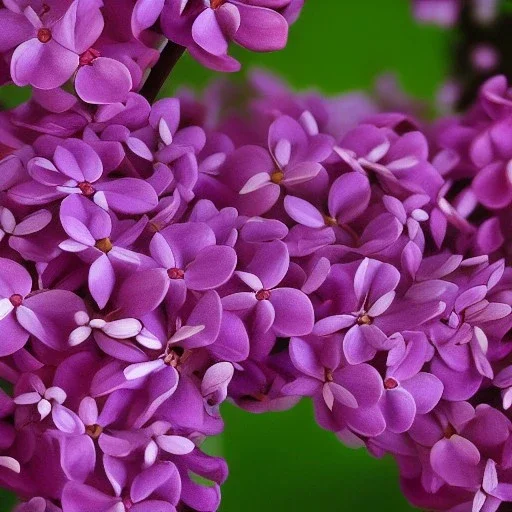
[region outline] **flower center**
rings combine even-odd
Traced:
[[[113,245],[111,241],[107,236],[107,238],[101,239],[96,241],[95,247],[106,254],[110,252],[112,250],[113,246]]]
[[[100,436],[102,434],[103,430],[102,426],[98,425],[99,424],[95,424],[86,427],[86,434],[91,438],[96,441]]]
[[[42,28],[38,30],[37,35],[37,39],[42,43],[48,43],[52,38],[52,34],[50,29],[46,28]]]
[[[444,431],[444,436],[445,438],[450,439],[453,435],[457,434],[457,432],[454,426],[450,424],[448,424]]]
[[[371,324],[373,320],[372,319],[369,315],[365,313],[357,318],[357,324],[360,325],[369,325]]]
[[[336,219],[330,216],[325,215],[324,217],[324,221],[326,226],[333,227],[338,225],[338,223]]]
[[[100,57],[100,52],[93,48],[89,48],[89,49],[84,52],[84,53],[80,55],[79,62],[80,65],[83,66],[88,65],[92,65],[93,61],[97,58]]]
[[[133,507],[133,503],[131,499],[127,497],[125,497],[124,499],[123,497],[122,503],[124,506],[127,511]]]
[[[271,181],[276,184],[280,184],[284,178],[284,173],[281,171],[276,171],[271,174]]]
[[[216,9],[218,8],[224,4],[226,0],[211,0],[211,4],[210,4],[212,9]]]
[[[155,233],[159,232],[162,228],[157,222],[150,222],[148,226],[148,228],[151,233]]]
[[[13,294],[9,299],[12,305],[16,308],[21,306],[23,302],[23,298],[21,295],[17,294]]]
[[[265,300],[269,300],[271,296],[271,291],[267,289],[262,289],[256,293],[256,299],[260,301]]]
[[[333,382],[334,378],[333,379],[333,374],[332,370],[326,368],[325,371],[325,381],[328,382]]]
[[[174,347],[164,359],[164,363],[169,366],[176,368],[180,365],[180,363],[186,359],[186,355],[184,358],[185,350],[181,347]]]
[[[95,194],[95,190],[91,183],[85,181],[78,184],[78,187],[84,196],[89,197],[93,196]]]
[[[179,268],[170,268],[172,269],[168,269],[167,273],[170,279],[175,280],[179,280],[184,279],[185,271]]]
[[[397,388],[398,386],[398,382],[393,378],[389,377],[384,380],[384,385],[385,389],[389,389],[388,390]]]

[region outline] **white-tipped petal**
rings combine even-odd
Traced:
[[[168,145],[172,144],[173,140],[172,132],[171,131],[167,123],[164,118],[161,118],[159,122],[159,134],[161,139],[164,143],[164,144]]]
[[[13,311],[14,307],[10,300],[7,298],[5,298],[0,300],[0,320],[4,319],[7,315]]]
[[[146,468],[152,466],[156,461],[158,454],[158,446],[155,441],[151,440],[146,447],[145,451],[144,452],[144,465]]]
[[[103,329],[103,328],[107,323],[105,320],[101,319],[94,319],[89,322],[90,327],[94,329]]]
[[[158,436],[156,440],[160,448],[168,453],[176,455],[184,455],[190,453],[195,449],[195,445],[192,441],[187,438],[181,436],[169,435],[162,435]]]
[[[129,318],[108,322],[103,326],[102,331],[109,336],[113,338],[120,339],[128,339],[136,336],[140,333],[142,329],[142,325],[139,320],[132,318]]]
[[[203,325],[199,325],[197,326],[184,326],[179,329],[169,340],[169,344],[174,344],[189,338],[195,335],[204,330],[205,326]]]
[[[161,341],[149,331],[145,329],[141,329],[143,330],[136,337],[136,341],[141,345],[151,350],[158,350],[163,348],[163,345]]]
[[[14,398],[14,403],[18,405],[32,405],[39,402],[41,400],[41,396],[39,393],[35,392],[28,392],[30,393],[25,393],[18,396]]]
[[[91,327],[87,326],[80,326],[72,331],[69,336],[68,341],[71,346],[75,346],[79,345],[88,339],[92,331]]]
[[[250,193],[260,189],[270,184],[271,180],[270,176],[267,172],[263,172],[255,175],[250,178],[245,184],[240,191],[239,194],[242,195]]]
[[[67,396],[65,391],[59,387],[55,386],[48,388],[45,392],[44,397],[48,400],[54,400],[60,404],[64,403],[65,399],[66,401]]]
[[[37,406],[37,408],[41,418],[41,421],[45,419],[50,413],[52,408],[50,403],[47,399],[43,399],[41,400],[40,400]]]
[[[157,359],[159,360],[137,363],[130,365],[124,370],[124,374],[127,380],[134,380],[148,375],[164,365],[164,363],[161,359]]]
[[[90,320],[90,318],[86,311],[77,311],[79,312],[75,313],[74,318],[75,321],[78,326],[83,326],[88,324]]]
[[[18,474],[22,471],[21,470],[20,463],[15,459],[11,457],[5,456],[0,456],[0,466],[8,469]]]

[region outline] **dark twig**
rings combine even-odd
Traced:
[[[162,51],[159,59],[157,63],[152,69],[147,79],[140,92],[140,94],[146,98],[151,105],[154,102],[159,92],[163,86],[167,78],[178,61],[185,51],[185,47],[169,41]]]
[[[464,110],[475,101],[479,88],[483,82],[491,76],[498,74],[505,74],[510,82],[512,78],[512,16],[510,12],[502,12],[492,23],[483,25],[474,19],[468,2],[463,10],[458,27],[458,39],[453,49],[454,61],[454,73],[462,87],[462,93],[458,106],[459,110]],[[498,66],[487,71],[477,70],[472,60],[472,52],[481,45],[493,48],[499,59]]]

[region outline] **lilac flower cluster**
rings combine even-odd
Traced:
[[[303,0],[257,0],[253,1],[217,0],[179,0],[157,1],[153,0],[123,1],[81,0],[5,0],[0,6],[0,22],[3,28],[0,34],[0,85],[12,81],[19,86],[31,85],[40,99],[64,109],[66,104],[62,87],[72,86],[81,100],[90,104],[112,104],[125,101],[130,91],[138,91],[143,83],[146,70],[156,63],[160,53],[155,49],[165,43],[165,37],[189,50],[192,55],[205,65],[221,71],[237,71],[240,63],[227,55],[229,41],[233,40],[240,45],[255,51],[270,51],[282,49],[287,44],[288,24],[296,19],[303,5]]]
[[[132,17],[132,28],[135,35],[142,39],[149,37],[155,32],[160,33],[176,44],[185,47],[193,57],[206,66],[216,70],[232,72],[240,70],[240,63],[228,53],[230,41],[252,51],[263,52],[279,50],[286,46],[288,34],[288,26],[296,20],[304,4],[303,0],[137,0]]]
[[[150,104],[139,92],[148,68],[155,64],[164,36],[211,68],[230,71],[239,65],[228,53],[230,40],[255,51],[276,50],[285,45],[288,27],[302,7],[302,0],[139,1],[135,2],[4,0],[0,11],[1,81],[33,86],[32,100],[0,115],[0,379],[8,384],[0,394],[0,484],[22,498],[18,512],[214,512],[220,504],[220,487],[228,475],[225,462],[202,451],[203,440],[224,430],[219,406],[227,399],[254,413],[287,409],[304,397],[312,398],[318,423],[352,447],[365,446],[374,456],[394,455],[399,464],[404,492],[415,505],[434,510],[489,512],[512,500],[512,342],[512,286],[510,225],[512,197],[511,148],[512,94],[504,77],[495,77],[483,86],[478,101],[466,115],[423,127],[408,113],[384,113],[362,94],[329,99],[314,93],[294,94],[273,78],[258,73],[244,87],[215,83],[201,99],[188,92]],[[405,110],[416,105],[398,98]]]
[[[509,225],[512,184],[508,189],[508,137],[512,108],[506,82],[500,76],[484,86],[478,104],[465,116],[422,131],[410,115],[380,112],[364,95],[327,99],[315,94],[294,95],[274,79],[258,73],[252,80],[253,97],[241,111],[229,109],[235,97],[248,94],[228,84],[214,84],[201,100],[188,93],[151,104],[132,91],[125,101],[92,109],[58,94],[51,98],[35,95],[32,101],[2,115],[0,178],[0,333],[0,377],[13,385],[12,394],[1,394],[0,482],[24,499],[19,512],[217,511],[226,463],[201,451],[202,440],[223,430],[219,407],[226,398],[255,413],[287,409],[306,396],[313,399],[318,423],[350,446],[366,446],[375,457],[391,452],[399,463],[404,491],[414,504],[428,509],[475,512],[497,510],[501,502],[512,500],[510,329],[512,325]],[[193,475],[213,483],[203,486]]]

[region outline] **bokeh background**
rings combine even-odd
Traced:
[[[401,495],[396,467],[392,459],[374,460],[363,450],[351,450],[341,445],[333,434],[323,431],[314,423],[312,407],[309,402],[304,402],[291,411],[254,416],[227,404],[223,409],[226,425],[225,435],[209,442],[209,453],[222,454],[230,465],[230,476],[223,489],[222,512],[300,512],[305,511],[362,512],[366,511],[405,512],[414,510]],[[282,76],[298,89],[316,88],[330,95],[353,90],[371,90],[378,76],[388,72],[394,73],[406,92],[431,102],[449,70],[448,52],[454,36],[450,32],[430,26],[418,26],[411,17],[409,0],[307,0],[301,19],[292,27],[288,48],[276,54],[254,54],[244,51],[234,52],[247,70],[254,66],[266,68]],[[201,89],[216,75],[185,56],[176,67],[164,93],[171,94],[177,87],[188,86]],[[0,101],[7,106],[15,105],[27,97],[27,92],[8,87],[0,91]],[[10,512],[14,505],[14,498],[0,491],[0,512]]]

